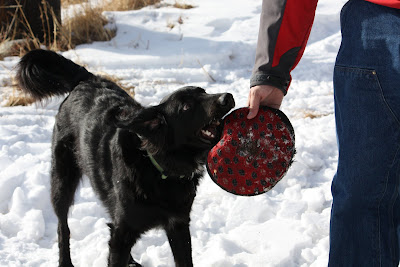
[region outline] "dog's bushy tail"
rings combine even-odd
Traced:
[[[36,100],[41,100],[56,95],[62,95],[70,92],[82,81],[87,80],[94,76],[83,67],[78,65],[53,51],[43,50],[32,50],[22,57],[17,67],[17,74],[16,76],[19,87],[25,92],[31,95]]]

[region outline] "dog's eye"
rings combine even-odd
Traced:
[[[182,109],[182,111],[186,111],[190,109],[191,107],[188,103],[184,103]]]

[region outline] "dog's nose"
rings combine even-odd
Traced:
[[[233,96],[231,96],[233,95],[229,93],[225,93],[223,94],[218,98],[217,102],[222,106],[229,106],[233,107],[235,105]]]

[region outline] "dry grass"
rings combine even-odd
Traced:
[[[61,4],[64,8],[65,7],[69,5],[78,4],[85,3],[89,0],[61,0]]]
[[[2,105],[6,107],[17,106],[25,106],[31,104],[35,102],[34,99],[27,95],[22,92],[17,88],[15,78],[11,71],[10,70],[10,75],[7,77],[2,79],[1,81],[1,85],[3,92],[2,97],[3,95],[3,99],[1,99]]]
[[[23,94],[16,90],[14,90],[12,94],[7,97],[6,102],[4,105],[5,107],[20,106],[26,106],[31,104],[35,102],[36,101],[32,98],[24,94]]]
[[[195,7],[195,6],[188,4],[184,3],[186,2],[176,1],[173,6],[173,7],[183,9],[191,9]]]
[[[6,93],[4,98],[3,105],[4,107],[21,106],[26,106],[31,104],[35,102],[33,98],[28,95],[24,94],[17,86],[14,77],[10,77],[10,78],[2,81],[1,87],[6,88],[11,92],[7,94]],[[135,86],[125,84],[121,78],[116,76],[105,73],[95,73],[115,83],[124,90],[132,97],[134,97],[135,91],[134,93]]]
[[[0,35],[0,46],[1,50],[0,57],[1,61],[5,56],[15,56],[20,55],[24,53],[28,50],[34,49],[40,47],[40,41],[36,38],[34,36],[33,32],[23,11],[19,1],[16,1],[16,5],[7,6],[3,7],[7,12],[1,14],[2,25]],[[20,31],[21,27],[25,27],[25,31],[23,34],[24,39],[19,39]],[[7,23],[7,25],[3,24]]]
[[[15,77],[11,76],[3,81],[1,87],[6,88],[10,93],[4,94],[3,105],[4,107],[21,106],[26,106],[31,104],[35,102],[33,98],[28,95],[24,93],[18,88],[16,84]],[[96,75],[99,75],[107,79],[112,81],[124,90],[132,97],[134,97],[134,92],[135,86],[125,84],[121,78],[116,76],[105,73],[96,73]]]
[[[323,117],[330,115],[332,114],[330,113],[320,113],[315,111],[309,110],[304,110],[303,113],[304,113],[303,117],[306,118],[315,119]]]
[[[37,39],[25,38],[27,39],[16,40],[4,39],[4,40],[0,42],[0,50],[3,51],[9,51],[7,52],[9,53],[5,54],[0,53],[0,60],[3,60],[4,57],[9,56],[21,56],[25,54],[28,51],[35,49],[40,48],[40,43]]]
[[[12,55],[22,56],[28,51],[45,46],[49,49],[57,51],[62,51],[75,48],[78,44],[90,43],[96,41],[107,41],[112,39],[116,33],[116,29],[110,29],[104,26],[110,22],[102,15],[103,11],[121,11],[139,9],[149,5],[158,4],[160,0],[105,0],[102,6],[94,8],[88,4],[84,6],[83,11],[75,14],[70,18],[64,18],[62,26],[57,23],[54,32],[47,32],[46,39],[47,43],[41,43],[34,35],[21,9],[19,10],[22,14],[22,21],[28,30],[27,31],[24,39],[16,42],[9,42],[13,39],[5,38],[4,34],[0,32],[0,45],[12,45]],[[34,102],[32,98],[24,94],[13,84],[9,94],[5,96],[6,100],[4,106],[28,105]],[[100,74],[116,83],[133,97],[134,95],[134,86],[128,86],[121,81],[123,80],[115,76]],[[41,10],[43,25],[48,25],[50,17],[56,17],[50,8],[44,6]],[[72,4],[79,4],[86,3],[88,0],[61,0],[62,7],[66,7]],[[175,3],[177,8],[189,8],[188,5]],[[6,86],[3,83],[2,87]]]
[[[178,16],[180,17],[175,21],[167,21],[167,28],[171,29],[172,30],[174,28],[176,27],[174,26],[181,25],[184,23],[182,16]]]
[[[115,83],[125,91],[132,97],[134,97],[134,92],[135,86],[131,85],[132,86],[129,86],[123,83],[122,78],[118,77],[119,76],[112,75],[105,73],[96,73],[96,75],[98,75],[111,81]]]
[[[143,7],[156,4],[160,2],[160,0],[111,0],[113,1],[105,2],[102,7],[104,11],[118,11],[135,10],[143,8]]]
[[[61,29],[61,45],[60,50],[72,49],[76,46],[80,44],[89,43],[96,41],[108,41],[112,39],[116,34],[116,29],[110,29],[104,26],[109,23],[107,19],[102,15],[102,11],[97,8],[93,8],[88,5],[82,12],[75,15],[71,18],[65,20]]]
[[[41,9],[42,25],[47,28],[52,17],[56,25],[54,32],[46,31],[45,42],[41,42],[36,38],[29,25],[22,9],[18,8],[18,13],[22,17],[14,19],[20,19],[22,24],[25,25],[26,31],[24,38],[26,42],[20,42],[14,47],[12,55],[17,55],[21,56],[30,50],[39,48],[44,45],[49,49],[59,51],[74,49],[77,45],[97,41],[110,41],[116,34],[116,29],[110,29],[104,26],[108,24],[108,19],[101,14],[105,11],[120,11],[140,9],[146,6],[160,3],[160,0],[103,0],[103,4],[97,7],[91,7],[87,0],[61,0],[61,3],[64,8],[73,4],[83,4],[83,11],[75,13],[71,18],[64,18],[62,26],[58,24],[53,11],[50,7],[43,5]],[[194,6],[187,4],[183,1],[176,1],[173,7],[185,9],[193,8]],[[14,39],[12,38],[5,38],[5,33],[0,31],[0,45]],[[171,29],[176,26],[175,22],[168,25]],[[181,17],[177,22],[179,24],[184,23]],[[6,29],[7,33],[13,29]],[[15,11],[15,16],[18,14]]]
[[[14,15],[14,19],[18,19],[27,29],[24,37],[29,45],[25,45],[20,42],[21,46],[13,50],[20,51],[19,54],[12,53],[12,55],[20,55],[32,49],[36,49],[44,45],[51,50],[61,51],[75,48],[78,44],[90,43],[96,41],[110,41],[115,35],[117,30],[104,27],[110,22],[101,14],[105,11],[121,11],[139,9],[149,5],[153,5],[160,2],[160,0],[103,0],[103,4],[98,7],[93,7],[89,4],[85,4],[82,11],[75,14],[70,18],[64,18],[62,25],[59,25],[51,8],[43,4],[41,10],[41,15],[43,27],[47,29],[52,17],[56,26],[54,32],[46,31],[45,42],[41,43],[35,36],[31,29],[29,24],[21,7],[17,9]],[[0,33],[0,45],[14,39],[6,37],[6,32],[12,32],[13,28],[8,28]],[[72,4],[79,4],[86,3],[88,0],[61,0],[62,6],[65,7]],[[19,17],[17,17],[17,12]]]

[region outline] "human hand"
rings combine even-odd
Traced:
[[[268,106],[277,109],[279,109],[283,100],[284,95],[282,91],[275,87],[268,85],[258,85],[251,88],[250,90],[247,104],[249,108],[249,112],[247,116],[248,120],[254,118],[257,114],[260,106]]]

